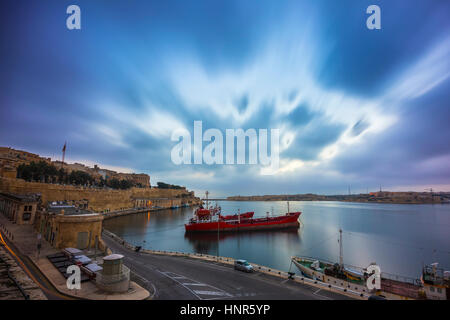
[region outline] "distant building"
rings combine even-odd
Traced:
[[[0,177],[15,179],[17,175],[17,171],[15,167],[0,159]]]
[[[0,177],[15,178],[17,177],[17,167],[22,164],[27,164],[34,162],[44,161],[49,164],[53,164],[57,169],[64,168],[69,174],[73,171],[81,171],[89,174],[98,182],[102,176],[106,180],[111,179],[126,180],[131,182],[135,186],[140,186],[146,188],[150,188],[150,177],[148,174],[140,173],[141,174],[133,173],[121,173],[111,170],[101,168],[97,165],[91,168],[81,163],[63,163],[59,160],[52,161],[51,158],[45,158],[32,153],[7,147],[0,147]]]
[[[133,185],[139,185],[146,188],[150,187],[150,176],[146,174],[125,173],[119,173],[112,177],[114,177],[120,180],[125,180],[129,181],[133,183]]]
[[[188,204],[187,202],[183,203],[181,198],[134,198],[134,207],[137,208],[178,208],[182,206],[184,204]]]
[[[39,203],[39,194],[33,194],[21,195],[9,193],[0,193],[0,212],[3,214],[14,223],[21,225],[26,224],[33,224],[35,220],[36,211]]]

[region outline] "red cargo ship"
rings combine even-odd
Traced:
[[[218,214],[219,215],[220,215],[221,209],[220,207],[210,207],[210,209],[203,208],[203,205],[195,210],[195,214],[196,218],[201,220],[206,219],[210,219],[210,217]]]
[[[299,227],[299,223],[298,219],[301,213],[302,212],[291,212],[284,215],[273,217],[253,218],[247,219],[231,220],[201,221],[192,219],[189,224],[185,224],[185,228],[186,232],[214,232],[221,231],[219,232],[234,231],[246,231],[268,229],[277,229]]]

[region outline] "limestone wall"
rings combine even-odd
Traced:
[[[133,188],[126,190],[109,190],[88,188],[72,186],[66,186],[55,184],[49,184],[34,182],[27,182],[21,179],[12,179],[0,177],[0,191],[20,194],[33,193],[40,193],[42,198],[42,202],[64,200],[77,200],[88,199],[89,203],[89,209],[97,212],[121,210],[127,208],[134,208],[134,198],[164,198],[187,197],[188,200],[197,201],[187,190],[179,189],[137,188]]]
[[[86,247],[92,248],[95,247],[95,238],[101,241],[102,224],[103,216],[99,215],[93,216],[58,216],[55,217],[55,222],[54,227],[56,227],[57,231],[53,231],[57,234],[54,246],[58,248],[64,248],[71,247],[78,248],[78,234],[81,232],[85,232],[89,234],[89,238],[87,240]],[[86,249],[82,247],[81,249]]]

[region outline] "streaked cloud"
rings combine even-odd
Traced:
[[[34,18],[20,24],[21,7],[11,3],[5,40],[10,50],[0,53],[5,68],[0,76],[0,83],[4,89],[0,95],[1,110],[0,143],[51,156],[58,153],[62,141],[69,140],[68,158],[81,159],[107,167],[150,173],[153,183],[160,181],[185,185],[196,190],[210,189],[218,194],[296,193],[305,192],[333,193],[346,192],[349,184],[362,191],[382,184],[393,189],[399,186],[447,186],[450,175],[445,164],[448,159],[450,132],[448,121],[450,43],[448,36],[450,4],[436,1],[420,1],[409,8],[408,18],[413,28],[403,24],[404,9],[396,3],[383,3],[382,31],[370,31],[365,28],[365,2],[344,0],[338,4],[328,1],[240,1],[183,3],[179,2],[135,1],[132,6],[124,0],[87,2],[82,8],[94,18],[79,35],[55,28],[57,5],[50,3],[38,5],[30,3]],[[281,141],[280,167],[272,177],[264,175],[268,169],[257,166],[176,166],[170,162],[171,135],[174,130],[192,130],[194,120],[203,120],[204,130],[215,127],[223,132],[228,128],[279,128]],[[145,12],[152,12],[152,19],[145,19]],[[52,45],[41,42],[43,38],[52,40]]]

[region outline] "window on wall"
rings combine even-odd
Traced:
[[[22,220],[25,221],[26,221],[30,220],[31,216],[31,214],[29,213],[24,213],[23,216]]]

